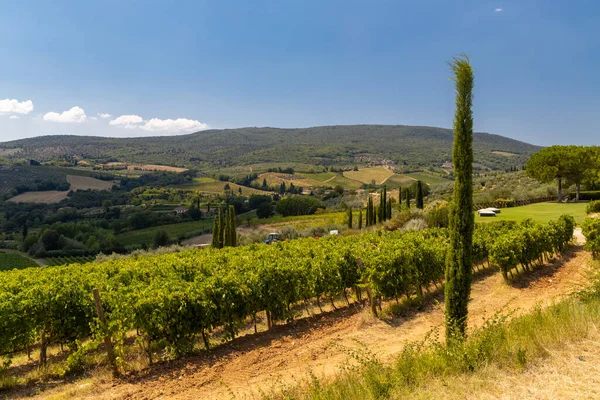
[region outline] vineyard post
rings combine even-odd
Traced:
[[[111,365],[113,374],[115,377],[119,375],[119,373],[117,365],[112,342],[110,336],[108,332],[108,327],[106,322],[99,292],[98,288],[94,288],[93,291],[94,300],[96,309],[101,326],[103,332],[104,338],[103,338],[107,353],[109,361]]]

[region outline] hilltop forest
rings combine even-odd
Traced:
[[[265,128],[246,128],[204,131],[185,135],[164,137],[126,138],[85,137],[81,136],[46,136],[9,142],[0,144],[0,153],[6,157],[32,159],[42,162],[64,157],[77,157],[103,162],[115,161],[135,163],[148,163],[187,167],[206,167],[219,168],[260,163],[299,163],[328,166],[391,162],[403,166],[421,167],[428,166],[439,166],[450,159],[453,136],[451,129],[418,126],[352,125],[348,126],[328,126],[293,129]],[[511,167],[523,165],[530,155],[538,151],[540,147],[497,135],[485,133],[474,133],[475,170],[505,170]]]

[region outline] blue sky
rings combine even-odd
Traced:
[[[132,136],[177,134],[208,128],[231,128],[249,126],[297,127],[362,123],[452,126],[453,88],[446,60],[460,53],[469,53],[476,75],[475,104],[475,130],[503,135],[536,144],[600,144],[600,1],[505,0],[339,1],[71,1],[4,1],[0,17],[0,141],[49,134]]]

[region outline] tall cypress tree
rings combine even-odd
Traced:
[[[410,210],[410,204],[411,200],[410,195],[410,188],[406,188],[405,191],[405,200],[407,209]]]
[[[353,221],[352,208],[350,207],[347,208],[347,212],[348,228],[351,229],[352,229],[353,225]]]
[[[387,220],[387,187],[388,186],[384,185],[383,190],[382,203],[383,211],[382,213],[383,217],[383,221]]]
[[[223,209],[221,204],[217,205],[218,213],[214,218],[212,236],[212,246],[215,248],[222,248],[223,244],[224,228],[225,230],[223,215]]]
[[[472,278],[472,241],[474,226],[472,191],[473,159],[473,151],[472,147],[473,135],[472,92],[474,84],[474,75],[468,57],[462,56],[454,59],[449,63],[454,75],[456,95],[455,104],[456,108],[453,129],[454,136],[453,151],[453,159],[455,178],[453,195],[449,215],[450,249],[447,256],[445,275],[445,292],[446,336],[447,342],[464,339],[466,333],[468,310],[468,303],[470,295]]]
[[[422,181],[418,179],[416,187],[416,207],[419,209],[423,209],[424,207],[423,194]]]
[[[235,247],[237,244],[236,219],[235,221],[235,209],[233,205],[230,205],[227,210],[226,216],[225,220],[226,220],[225,224],[224,235],[224,246],[228,246]]]
[[[358,220],[358,229],[361,230],[362,230],[363,220],[362,222],[363,218],[362,207],[359,211]]]
[[[386,214],[386,218],[387,220],[391,219],[392,215],[392,205],[391,201],[388,200],[387,205]]]
[[[401,210],[402,208],[402,204],[403,190],[402,186],[399,186],[398,189],[399,190],[398,209]]]

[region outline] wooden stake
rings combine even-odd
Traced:
[[[109,362],[111,365],[114,378],[115,377],[119,376],[119,373],[117,365],[112,342],[108,332],[108,329],[103,309],[99,292],[98,288],[94,288],[93,293],[95,304],[96,309],[101,326],[104,336],[104,342],[106,349],[108,357]]]

